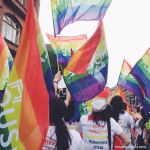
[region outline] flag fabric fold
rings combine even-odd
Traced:
[[[77,103],[81,103],[94,97],[103,90],[105,86],[107,81],[108,63],[108,55],[105,41],[103,25],[102,21],[100,21],[98,25],[97,29],[91,38],[80,48],[77,51],[71,58],[67,66],[64,70],[64,74],[63,72],[65,82],[73,98]]]
[[[58,36],[56,37],[52,35],[48,34],[47,35],[47,36],[49,40],[54,53],[55,54],[57,55],[59,64],[62,65],[67,65],[71,57],[76,51],[79,48],[86,42],[87,38],[88,37],[84,34],[75,36]]]
[[[17,52],[12,69],[9,80],[7,84],[6,89],[4,94],[4,98],[1,106],[2,108],[0,113],[1,121],[2,121],[0,133],[1,135],[1,140],[0,149],[5,149],[34,150],[40,150],[43,143],[43,139],[44,139],[46,135],[46,131],[49,124],[49,111],[48,94],[45,83],[42,67],[39,47],[38,46],[36,16],[36,12],[34,7],[33,0],[29,0],[26,18],[22,34]]]
[[[65,26],[72,23],[76,21],[84,21],[99,20],[103,19],[104,16],[111,2],[111,0],[56,0],[51,0],[51,4],[53,20],[54,24],[54,31],[55,35],[59,34]]]

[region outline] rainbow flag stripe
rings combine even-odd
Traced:
[[[77,103],[81,103],[94,97],[103,90],[107,81],[108,63],[108,55],[105,42],[104,34],[103,25],[102,21],[100,21],[97,29],[91,38],[80,48],[77,51],[71,58],[67,66],[64,70],[64,78],[67,86],[73,98]]]
[[[104,16],[111,2],[111,0],[56,0],[51,0],[52,13],[54,24],[54,32],[55,34],[59,34],[65,26],[72,23],[76,21],[84,21],[97,20],[101,20]]]
[[[86,41],[87,40],[87,36],[84,34],[76,36],[58,36],[56,37],[52,35],[48,34],[47,35],[47,36],[50,42],[52,48],[54,52],[54,55],[55,53],[58,57],[58,60],[59,64],[67,65],[72,55],[72,52],[75,53],[77,49],[81,47]]]
[[[46,133],[49,122],[49,109],[48,94],[45,83],[42,67],[39,48],[38,45],[36,25],[36,12],[34,7],[33,0],[29,0],[26,19],[24,25],[22,34],[17,52],[12,69],[9,80],[7,84],[3,100],[0,111],[1,121],[1,140],[0,149],[11,149],[16,150],[14,149],[23,150],[41,150]]]

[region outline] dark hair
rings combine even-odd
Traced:
[[[64,123],[63,119],[65,115],[66,111],[66,106],[64,102],[57,99],[59,98],[55,97],[53,101],[51,102],[50,107],[50,123],[54,123],[56,127],[55,131],[57,139],[57,143],[56,144],[57,150],[68,150],[72,141],[67,128],[65,124]]]
[[[110,106],[108,104],[106,108],[106,109],[102,111],[98,112],[92,112],[92,119],[97,125],[98,123],[98,121],[102,120],[103,121],[107,121],[109,118],[110,120],[110,118],[112,115],[112,110]]]
[[[112,107],[113,111],[113,117],[118,123],[119,118],[119,114],[123,114],[125,112],[126,108],[126,107],[122,99],[122,97],[117,95],[118,96],[114,96],[111,101],[110,103]]]
[[[73,105],[75,105],[73,100],[71,100],[71,101],[67,107],[66,113],[64,118],[65,122],[70,122],[74,115],[75,111],[75,106]]]

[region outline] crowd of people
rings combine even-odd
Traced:
[[[56,94],[55,98],[51,101],[50,108],[50,125],[48,128],[46,139],[44,139],[44,144],[41,150],[150,150],[150,116],[144,113],[144,109],[140,106],[130,106],[123,101],[122,97],[118,95],[114,95],[108,103],[107,99],[103,98],[93,98],[91,103],[92,107],[92,112],[82,116],[75,122],[69,122],[72,117],[74,113],[73,104],[71,100],[71,95],[67,89],[65,100],[61,100],[57,94],[58,83],[61,78],[60,71],[55,75],[54,82]],[[130,107],[130,111],[127,111],[127,107]]]

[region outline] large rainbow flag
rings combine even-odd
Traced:
[[[56,54],[58,58],[58,61],[60,65],[67,65],[72,55],[72,52],[75,53],[77,49],[81,47],[86,41],[87,40],[87,36],[84,34],[76,36],[58,36],[56,37],[52,35],[48,34],[47,35],[47,36],[50,42],[52,48],[54,52],[54,54]]]
[[[0,37],[0,103],[2,102],[4,91],[8,81],[10,74],[10,72],[12,68],[13,63],[13,59],[11,54],[5,41],[3,37],[1,35]]]
[[[144,101],[143,99],[144,102],[147,106],[147,114],[150,110],[150,49],[148,49],[146,53],[144,55],[135,65],[131,71],[131,73],[138,81],[142,88],[144,92],[144,97],[145,95]]]
[[[5,150],[5,149],[18,150],[40,150],[43,143],[43,139],[45,138],[47,130],[49,123],[49,109],[48,94],[45,83],[44,78],[41,61],[39,48],[38,45],[36,25],[36,14],[33,2],[33,0],[29,0],[26,19],[24,25],[22,34],[17,52],[12,69],[8,83],[5,92],[3,101],[1,107],[0,114],[1,118],[0,133],[1,136],[0,149]]]
[[[51,0],[51,4],[53,20],[54,24],[54,31],[55,35],[60,33],[65,26],[72,23],[76,21],[84,21],[97,20],[101,20],[104,16],[111,2],[111,0],[56,0]]]
[[[77,103],[81,103],[94,97],[103,90],[105,86],[107,81],[108,63],[108,55],[105,41],[103,25],[102,21],[100,21],[98,25],[97,29],[91,38],[80,48],[77,51],[71,58],[67,66],[64,70],[64,79],[73,99],[76,100]]]

